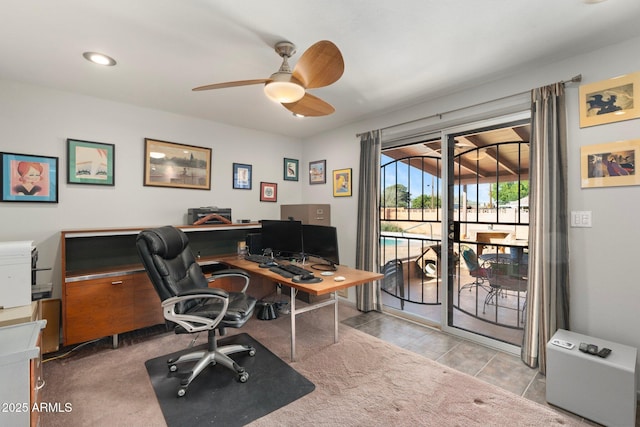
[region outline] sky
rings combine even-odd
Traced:
[[[410,196],[412,200],[423,194],[432,195],[431,185],[434,186],[433,196],[442,194],[441,182],[438,178],[427,173],[423,174],[421,170],[403,163],[397,162],[395,167],[392,165],[384,168],[385,172],[381,179],[381,185],[383,189],[392,185],[401,184],[408,188],[410,192]],[[475,201],[479,199],[479,205],[486,205],[489,201],[489,184],[480,184],[479,194],[477,194],[477,186],[471,185],[467,186],[468,201]],[[381,154],[381,166],[394,161],[391,157]],[[457,196],[458,190],[456,185],[455,193]]]

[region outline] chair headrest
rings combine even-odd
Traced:
[[[188,246],[188,239],[184,232],[172,226],[166,226],[158,228],[144,231],[140,234],[148,243],[150,252],[166,259],[172,259],[179,255]]]

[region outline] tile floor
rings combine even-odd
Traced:
[[[343,320],[342,323],[401,347],[408,349],[445,365],[468,374],[544,405],[548,405],[545,398],[545,377],[522,363],[519,357],[486,347],[451,335],[444,332],[386,314],[375,312],[369,312],[356,315]],[[599,425],[572,414],[565,412],[588,425]],[[636,427],[640,427],[640,407],[636,416]],[[558,408],[554,409],[564,412]]]

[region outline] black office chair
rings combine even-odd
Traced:
[[[208,282],[189,247],[188,239],[184,232],[172,226],[166,226],[160,228],[144,230],[136,238],[137,249],[149,277],[162,301],[163,313],[168,325],[174,328],[175,334],[208,332],[208,349],[194,352],[167,361],[170,372],[176,372],[178,363],[197,361],[186,378],[182,379],[178,391],[178,396],[184,396],[189,385],[208,365],[218,363],[236,372],[238,381],[247,382],[249,374],[231,358],[230,354],[247,351],[250,356],[255,356],[255,348],[248,345],[234,345],[218,347],[216,340],[216,330],[224,336],[226,327],[241,328],[252,315],[256,304],[256,299],[245,294],[249,281],[249,275],[245,271],[234,269],[223,270],[213,273],[211,281],[222,277],[244,277],[245,285],[241,292],[230,292],[220,289],[208,287]]]

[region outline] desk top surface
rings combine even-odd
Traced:
[[[256,274],[287,286],[295,288],[313,295],[321,295],[384,278],[382,274],[355,269],[341,265],[337,266],[337,269],[332,276],[322,276],[320,271],[315,271],[308,265],[297,265],[314,272],[315,276],[323,278],[322,282],[309,284],[292,282],[292,279],[283,277],[267,268],[260,268],[258,264],[244,259],[237,256],[230,256],[217,259],[227,264],[232,267],[242,269],[250,273]],[[333,279],[338,276],[343,276],[346,280],[340,282]]]

